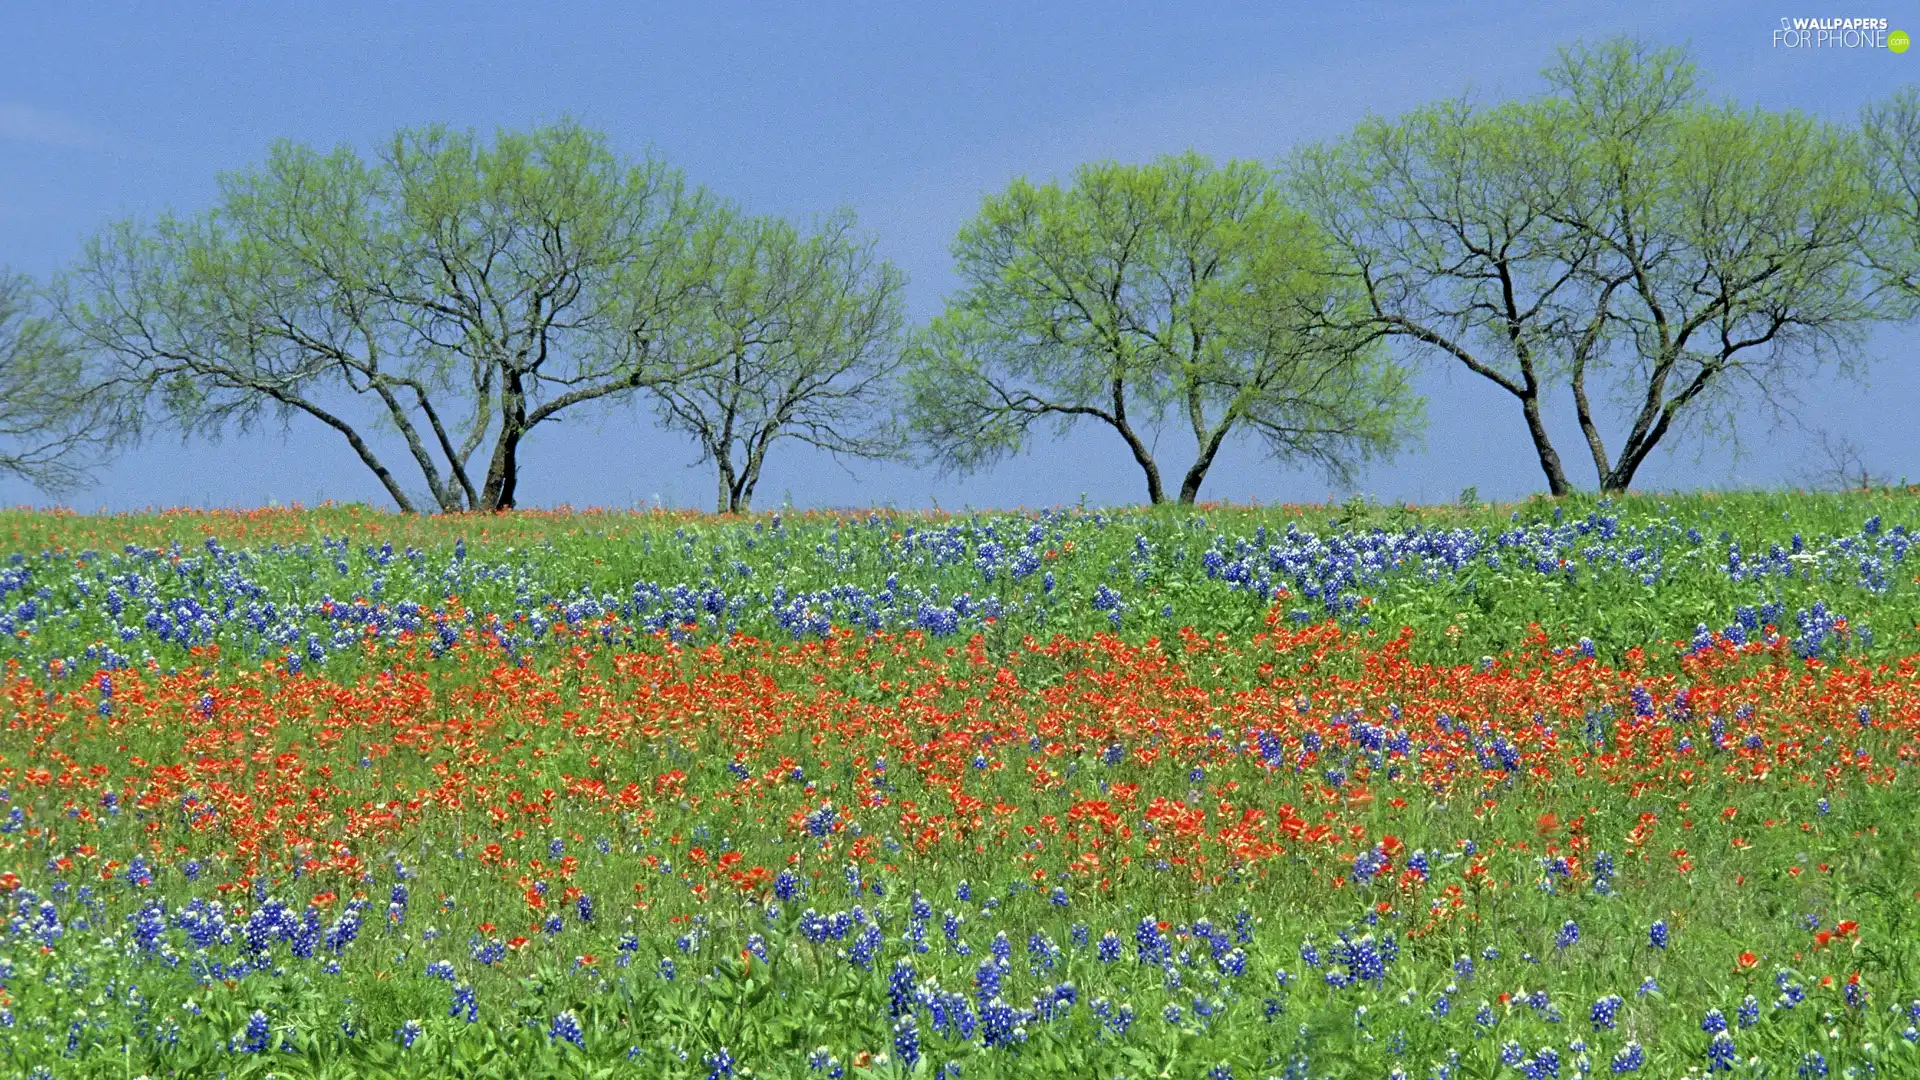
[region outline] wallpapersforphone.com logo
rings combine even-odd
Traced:
[[[1774,48],[1847,49],[1884,49],[1897,54],[1906,52],[1911,43],[1908,32],[1890,29],[1888,20],[1884,18],[1811,18],[1781,17],[1779,26],[1771,34]]]

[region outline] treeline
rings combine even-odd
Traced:
[[[1920,313],[1920,91],[1910,87],[1845,124],[1708,100],[1684,51],[1623,39],[1560,51],[1537,97],[1485,105],[1458,98],[1362,123],[1345,138],[1260,163],[1175,155],[1146,164],[1087,163],[1062,182],[1015,181],[984,200],[951,247],[961,285],[927,326],[906,325],[903,278],[846,211],[806,225],[743,211],[656,159],[627,160],[599,135],[568,122],[485,139],[440,127],[402,131],[372,156],[281,142],[260,166],[223,177],[215,204],[199,213],[107,224],[68,268],[43,283],[0,273],[0,468],[54,491],[80,484],[105,457],[165,429],[209,438],[274,419],[330,428],[405,511],[497,510],[518,503],[520,450],[537,429],[584,410],[637,403],[695,443],[714,468],[718,510],[744,511],[780,445],[803,442],[840,457],[909,459],[964,473],[1025,449],[1036,429],[1103,428],[1141,472],[1149,500],[1193,502],[1228,439],[1254,439],[1281,463],[1315,465],[1337,480],[1405,448],[1425,422],[1410,365],[1457,365],[1518,414],[1552,494],[1577,486],[1543,419],[1549,400],[1571,404],[1597,489],[1622,492],[1658,446],[1683,431],[1727,436],[1755,408],[1785,411],[1829,380],[1859,375],[1864,335]],[[1191,431],[1190,453],[1162,463],[1155,432]]]

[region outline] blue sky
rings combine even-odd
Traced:
[[[1849,121],[1861,105],[1920,77],[1920,52],[1776,50],[1769,37],[1780,16],[1835,13],[1728,3],[1442,4],[1358,2],[1222,5],[910,4],[617,5],[419,4],[195,5],[187,18],[147,5],[19,5],[0,18],[0,262],[37,275],[55,272],[106,219],[206,206],[220,172],[256,163],[274,138],[369,148],[399,127],[437,121],[485,130],[573,116],[635,155],[652,147],[700,182],[754,210],[808,217],[848,205],[910,279],[910,314],[928,318],[954,283],[946,245],[981,197],[1016,175],[1055,177],[1088,159],[1142,160],[1191,147],[1216,157],[1275,158],[1297,143],[1336,137],[1369,111],[1387,114],[1466,90],[1484,101],[1531,93],[1556,45],[1624,32],[1691,46],[1713,95]],[[792,446],[768,465],[760,505],[992,506],[1138,502],[1144,483],[1111,432],[1087,429],[967,479],[896,464],[840,465]],[[298,421],[292,427],[185,446],[166,436],[120,459],[87,491],[58,501],[83,509],[385,498],[337,435]],[[1920,478],[1920,442],[1894,420],[1920,399],[1920,378],[1903,331],[1874,338],[1872,382],[1806,392],[1802,429],[1747,424],[1748,455],[1701,443],[1663,447],[1639,478],[1653,489],[1795,483],[1819,465],[1811,430],[1852,438],[1876,473]],[[542,428],[527,447],[521,489],[527,505],[709,505],[713,480],[687,441],[658,431],[643,406]],[[1362,476],[1357,488],[1381,499],[1448,500],[1471,484],[1485,497],[1518,497],[1543,486],[1513,402],[1466,373],[1432,365],[1419,376],[1432,415],[1424,446]],[[1217,461],[1202,497],[1273,502],[1342,496],[1314,473],[1279,466],[1242,444]],[[1184,469],[1190,439],[1170,430],[1161,441],[1163,472]],[[0,504],[48,502],[26,484],[0,480]],[[1552,415],[1569,467],[1582,461],[1568,415]],[[1901,17],[1891,8],[1844,13]]]

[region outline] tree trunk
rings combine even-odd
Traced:
[[[1133,430],[1126,418],[1124,380],[1115,377],[1112,384],[1113,409],[1111,424],[1122,436],[1146,477],[1150,505],[1160,505],[1166,501],[1159,470],[1148,449]]]
[[[1552,445],[1541,415],[1537,392],[1522,396],[1523,413],[1542,468],[1548,481],[1550,494],[1557,497],[1570,494],[1572,489],[1566,478],[1560,457]]]
[[[1160,505],[1166,502],[1160,474],[1156,464],[1140,443],[1129,434],[1129,443],[1133,448],[1136,460],[1142,468],[1147,482],[1148,497],[1150,505]]]
[[[1202,441],[1200,451],[1184,477],[1179,495],[1180,505],[1191,506],[1197,501],[1198,492],[1227,433],[1229,424],[1223,421],[1219,428]]]
[[[1593,416],[1584,381],[1585,363],[1584,358],[1575,363],[1571,376],[1571,387],[1576,407],[1577,418],[1584,434],[1596,469],[1596,479],[1603,491],[1607,489],[1607,479],[1612,471],[1601,434]]]
[[[1704,364],[1688,383],[1669,400],[1664,393],[1668,378],[1687,339],[1685,333],[1654,368],[1643,407],[1613,467],[1602,479],[1602,490],[1613,493],[1625,493],[1638,469],[1669,430],[1676,415],[1706,390],[1735,350],[1727,349],[1711,363]],[[1773,338],[1771,330],[1762,341]]]
[[[1601,480],[1601,491],[1611,494],[1623,494],[1627,492],[1636,473],[1669,427],[1670,416],[1664,415],[1645,439],[1625,449],[1614,466]]]
[[[735,477],[729,458],[721,451],[716,450],[714,454],[717,474],[717,513],[724,515],[735,510]]]
[[[513,509],[515,505],[515,491],[517,483],[517,448],[521,433],[515,431],[503,432],[496,446],[482,498],[481,510],[500,511]]]
[[[734,497],[734,513],[749,513],[753,495],[763,468],[769,439],[766,429],[758,433],[758,441],[750,438],[748,444],[750,448],[747,459],[735,488]]]
[[[519,372],[510,370],[502,384],[502,428],[496,444],[483,491],[481,509],[489,511],[509,510],[515,506],[515,491],[517,483],[517,450],[520,439],[524,436],[526,414],[523,382]]]

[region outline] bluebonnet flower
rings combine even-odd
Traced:
[[[909,1069],[913,1068],[920,1059],[920,1044],[918,1030],[912,1015],[902,1015],[895,1025],[893,1044],[899,1056],[902,1065]]]
[[[1557,935],[1555,943],[1557,949],[1566,949],[1577,943],[1580,937],[1580,931],[1576,922],[1570,919],[1564,922]]]
[[[976,969],[975,978],[977,999],[983,1004],[999,996],[1002,983],[1003,969],[999,959],[989,959],[980,963]]]
[[[783,869],[776,878],[774,884],[774,896],[782,902],[790,902],[797,896],[800,890],[800,878],[790,870]]]
[[[1171,946],[1161,933],[1156,919],[1147,915],[1141,919],[1136,928],[1135,937],[1137,960],[1144,964],[1158,963],[1163,959],[1171,956]]]
[[[165,908],[158,899],[147,902],[132,918],[134,923],[133,936],[135,941],[143,951],[152,952],[158,948],[167,926]]]
[[[931,1025],[936,1032],[961,1041],[970,1041],[975,1029],[975,1019],[970,1005],[964,994],[935,991],[929,995],[927,1005]]]
[[[263,1011],[255,1010],[250,1015],[242,1037],[243,1041],[238,1048],[240,1052],[251,1054],[263,1053],[268,1049],[270,1038],[270,1020]]]
[[[897,1018],[911,1013],[914,1006],[915,970],[912,961],[904,958],[895,962],[888,980],[889,1008],[890,1015]]]
[[[552,1019],[548,1034],[550,1041],[563,1041],[584,1049],[584,1035],[579,1019],[572,1010],[563,1010]]]
[[[1737,1051],[1731,1037],[1724,1029],[1715,1033],[1708,1046],[1709,1071],[1731,1071],[1737,1055]]]
[[[1247,958],[1244,950],[1236,947],[1218,958],[1218,963],[1222,972],[1230,977],[1239,977],[1244,974]]]
[[[1362,885],[1368,884],[1386,865],[1386,858],[1376,849],[1369,849],[1361,852],[1354,858],[1350,872],[1354,883]]]
[[[1352,980],[1380,983],[1385,977],[1386,960],[1371,937],[1364,937],[1344,945],[1342,958],[1347,966]]]
[[[1775,982],[1780,995],[1773,1001],[1776,1009],[1790,1009],[1795,1007],[1805,999],[1805,988],[1793,980],[1785,970],[1776,973]]]
[[[837,820],[837,812],[830,802],[824,802],[805,817],[804,824],[810,834],[816,837],[824,837],[831,833]]]
[[[1610,1068],[1613,1073],[1620,1074],[1636,1072],[1644,1066],[1646,1059],[1644,1049],[1637,1040],[1629,1040],[1621,1050],[1617,1051],[1611,1060]]]
[[[1636,685],[1630,689],[1629,695],[1635,715],[1646,719],[1654,715],[1654,707],[1651,694],[1644,685]]]
[[[709,1067],[708,1080],[719,1080],[724,1077],[735,1076],[734,1067],[736,1062],[726,1047],[723,1046],[704,1056],[703,1063]]]
[[[468,1023],[477,1022],[477,1000],[473,989],[470,984],[462,982],[454,986],[448,1015],[456,1018],[464,1014]]]
[[[1649,927],[1649,939],[1650,947],[1662,949],[1667,948],[1670,938],[1669,928],[1663,920],[1657,920]]]
[[[986,1002],[980,1009],[980,1022],[983,1045],[988,1048],[1011,1046],[1016,1039],[1017,1015],[1008,1004],[996,996]]]
[[[396,1033],[396,1037],[404,1049],[410,1049],[423,1033],[423,1028],[419,1020],[409,1019],[403,1023]]]
[[[859,934],[848,951],[848,960],[850,964],[863,970],[871,970],[873,962],[884,942],[884,936],[878,926],[870,923]]]
[[[1618,1012],[1624,1003],[1622,998],[1616,994],[1610,994],[1597,1000],[1592,1007],[1590,1017],[1592,1026],[1595,1031],[1610,1030],[1615,1027]]]

